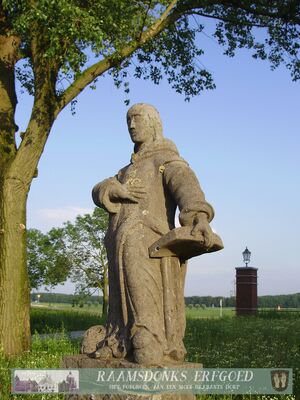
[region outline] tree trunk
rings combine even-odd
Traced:
[[[6,356],[16,355],[30,348],[30,293],[26,259],[26,205],[28,192],[49,133],[54,120],[53,110],[55,106],[55,84],[50,70],[40,71],[36,68],[35,74],[39,76],[40,85],[36,85],[34,105],[30,121],[19,147],[16,146],[15,135],[17,128],[14,120],[14,116],[17,100],[15,89],[15,74],[14,70],[19,41],[11,36],[0,35],[0,173],[0,348]]]
[[[103,274],[103,285],[102,289],[103,293],[103,299],[102,312],[102,316],[106,318],[108,313],[108,294],[109,296],[108,287],[108,265],[109,264],[105,263],[103,269],[104,267]]]
[[[26,200],[28,190],[20,180],[4,177],[0,189],[0,263],[0,341],[4,354],[7,356],[18,354],[25,350],[29,350],[30,340],[30,327],[29,323],[30,299],[29,294],[30,294],[27,270],[26,265]]]
[[[14,70],[19,43],[19,39],[13,36],[0,35],[0,150],[1,154],[0,161],[0,345],[1,349],[6,356],[22,353],[21,352],[29,348],[30,340],[29,317],[29,289],[26,265],[26,232],[25,228],[26,214],[26,199],[30,184],[25,184],[13,170],[12,166],[15,159],[17,150],[15,140],[15,134],[17,127],[14,120],[14,116],[17,100],[15,89],[15,74]]]

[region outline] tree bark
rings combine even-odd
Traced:
[[[3,353],[7,356],[16,355],[30,348],[30,293],[26,255],[26,209],[27,197],[37,164],[43,150],[44,145],[52,124],[39,126],[33,118],[28,127],[29,136],[33,139],[27,139],[27,145],[20,147],[14,157],[8,160],[1,172],[0,183],[0,342]],[[34,140],[39,132],[39,140]],[[41,117],[40,113],[37,118]]]
[[[0,163],[0,337],[1,349],[5,355],[17,354],[29,348],[30,340],[29,317],[29,289],[26,262],[26,235],[25,231],[26,217],[26,201],[29,188],[13,171],[13,165],[17,151],[15,140],[15,135],[17,128],[14,117],[17,100],[15,89],[15,79],[14,70],[19,42],[18,38],[12,36],[0,35],[0,150],[1,154]]]
[[[7,356],[18,354],[28,349],[30,344],[30,334],[29,315],[30,307],[29,286],[26,262],[26,200],[28,190],[20,180],[12,178],[5,177],[0,188],[0,224],[1,228],[0,235],[0,258],[1,262],[0,273],[0,341],[4,354]]]
[[[14,117],[17,101],[15,90],[15,74],[14,70],[17,57],[17,49],[18,43],[17,39],[13,36],[8,37],[0,34],[0,156],[0,180],[10,162],[14,157],[16,152],[15,133],[17,129],[14,119]]]
[[[0,343],[3,353],[7,356],[16,355],[30,348],[30,292],[27,268],[26,245],[26,209],[27,197],[32,180],[52,123],[40,124],[33,118],[29,124],[27,140],[27,144],[21,145],[13,159],[9,160],[1,174],[0,183]],[[36,118],[41,122],[45,108],[42,112],[37,114]]]
[[[17,128],[14,117],[17,100],[15,89],[15,65],[17,57],[19,43],[18,39],[12,36],[0,35],[0,149],[1,153],[0,164],[0,348],[6,356],[16,355],[29,349],[30,341],[30,293],[26,257],[26,206],[29,189],[51,128],[54,121],[53,109],[55,105],[55,84],[52,69],[39,67],[38,61],[35,71],[39,78],[40,85],[36,86],[34,106],[29,124],[23,138],[21,145],[17,148],[15,138]]]

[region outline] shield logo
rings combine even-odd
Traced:
[[[286,390],[288,386],[289,378],[289,371],[287,370],[273,370],[275,371],[271,371],[271,377],[272,385],[273,389],[279,392],[282,392]]]

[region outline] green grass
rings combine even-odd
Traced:
[[[100,315],[102,314],[102,305],[100,304],[90,305],[86,305],[86,303],[83,307],[77,306],[79,305],[73,306],[68,303],[32,303],[31,306],[36,309],[46,309],[59,310],[74,311],[78,311],[92,313]]]
[[[207,368],[232,368],[236,367],[245,368],[274,368],[278,367],[293,368],[294,372],[294,393],[298,396],[253,396],[211,395],[197,396],[198,399],[207,400],[227,400],[231,399],[238,400],[254,399],[261,400],[273,399],[296,400],[300,399],[300,318],[289,314],[286,318],[270,313],[262,317],[233,317],[233,310],[223,310],[223,315],[229,315],[220,319],[218,315],[219,309],[187,309],[188,314],[185,342],[188,353],[188,361],[195,362],[201,362]],[[10,376],[8,368],[58,368],[63,355],[78,353],[79,349],[79,341],[71,341],[67,338],[41,340],[35,335],[31,351],[19,357],[9,360],[0,357],[0,378],[2,386],[0,388],[0,399],[7,400],[22,399],[22,395],[9,395]],[[67,330],[84,330],[93,325],[104,323],[97,314],[90,312],[89,308],[77,310],[70,307],[59,310],[35,308],[32,309],[32,329],[44,334],[50,331],[60,331],[62,324]],[[25,395],[24,399],[54,400],[63,399],[61,395]]]
[[[64,329],[69,332],[70,331],[76,331],[85,330],[94,325],[98,325],[103,324],[103,319],[96,313],[90,313],[86,311],[69,309],[55,310],[57,309],[43,309],[35,307],[31,309],[31,329],[32,333],[36,332],[41,333],[58,332]]]
[[[202,309],[201,307],[197,308],[193,307],[194,308],[188,308],[187,306],[186,311],[186,317],[189,319],[208,318],[215,319],[219,319],[222,313],[222,317],[226,316],[227,317],[231,317],[235,315],[235,313],[234,309],[230,308],[223,308],[220,312],[220,308],[214,307],[216,308],[209,307]]]
[[[50,331],[59,331],[63,328],[67,331],[85,330],[94,325],[104,324],[101,315],[101,305],[81,308],[79,307],[73,307],[67,304],[56,304],[54,303],[50,305],[44,304],[39,306],[35,305],[31,308],[31,329],[32,333],[36,332],[43,333],[47,333]],[[186,314],[188,319],[220,319],[220,308],[208,308],[204,309],[198,308],[186,308]],[[234,310],[229,308],[224,308],[222,311],[223,316],[234,316]]]
[[[96,306],[93,305],[89,306],[86,305],[82,308],[77,306],[73,308],[71,304],[53,303],[42,303],[38,304],[38,306],[35,302],[32,306],[32,311],[37,312],[36,310],[40,310],[41,312],[55,311],[78,312],[84,314],[88,314],[98,316],[102,316],[102,307],[100,304]],[[216,307],[215,308],[209,307],[202,309],[201,307],[197,308],[195,307],[191,308],[187,307],[186,310],[186,314],[187,318],[220,318],[220,308]],[[234,316],[235,312],[233,308],[222,308],[222,316]]]
[[[206,320],[196,319],[187,321],[187,326],[185,340],[189,361],[203,363],[204,367],[209,368],[274,368],[278,367],[293,368],[294,376],[294,391],[300,399],[300,318],[283,320],[273,319],[266,320],[259,318],[247,317],[235,318],[225,318],[217,320]],[[227,397],[217,396],[212,398],[225,399]],[[245,396],[240,398],[246,399],[248,397]]]
[[[278,311],[273,309],[261,309],[258,314],[260,318],[271,319],[281,319],[285,320],[290,319],[300,318],[300,309],[286,309]]]

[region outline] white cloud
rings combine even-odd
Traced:
[[[29,227],[39,229],[43,231],[47,231],[53,227],[62,226],[63,223],[70,220],[75,220],[76,216],[90,213],[94,210],[91,208],[84,208],[77,206],[66,206],[59,208],[48,208],[38,209],[31,212],[28,216],[28,223]]]

